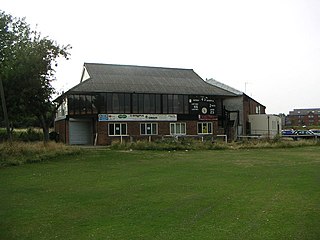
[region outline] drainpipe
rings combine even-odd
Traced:
[[[268,122],[267,123],[268,137],[269,140],[270,138],[270,124],[269,119],[270,121],[270,117],[268,114],[267,118]]]

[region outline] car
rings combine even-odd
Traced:
[[[310,130],[314,135],[319,136],[320,136],[320,129],[310,129]]]
[[[281,133],[282,136],[294,135],[294,132],[296,132],[292,129],[284,129],[286,130],[282,130]]]
[[[294,140],[305,139],[315,138],[317,136],[314,133],[308,130],[296,130],[294,133],[294,135],[297,135],[293,137]]]

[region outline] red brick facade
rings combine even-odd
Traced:
[[[153,123],[157,123],[158,127],[158,135],[140,135],[140,124],[143,122],[105,122],[93,121],[93,129],[92,144],[101,145],[108,145],[115,141],[126,141],[149,140],[155,140],[164,137],[170,136],[170,122],[151,122]],[[69,127],[68,125],[69,121],[64,120],[60,120],[55,122],[55,130],[59,135],[62,142],[69,144]],[[123,136],[109,136],[109,132],[108,125],[115,123],[125,123],[127,127],[127,135]],[[174,123],[186,123],[186,135],[199,136],[203,136],[200,134],[198,134],[198,123],[202,121],[179,121]],[[216,135],[221,133],[218,129],[218,120],[214,120],[210,122],[212,123],[212,134],[205,134],[208,135]],[[204,122],[208,122],[210,121],[203,121]]]

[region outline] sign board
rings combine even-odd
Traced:
[[[175,114],[99,114],[98,117],[98,121],[177,121],[177,115]]]
[[[216,113],[216,103],[212,96],[190,96],[189,99],[189,109],[191,114],[212,115],[215,115]]]
[[[218,117],[214,115],[199,115],[198,118],[199,120],[206,121],[213,121],[218,120]]]

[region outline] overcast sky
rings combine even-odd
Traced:
[[[48,1],[44,0],[0,0],[0,9],[16,17],[24,17],[34,30],[36,26],[43,36],[47,36],[62,45],[70,44],[73,48],[71,52],[71,61],[61,61],[57,70],[57,80],[53,85],[60,91],[65,91],[79,83],[84,62],[182,68],[192,69],[204,79],[213,78],[242,91],[267,107],[267,113],[287,113],[295,108],[320,108],[320,0],[173,0],[112,0],[71,1],[65,0]]]

